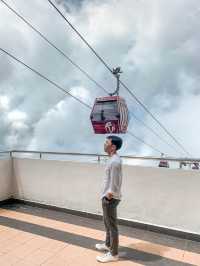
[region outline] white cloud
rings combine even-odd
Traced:
[[[18,111],[20,110],[17,110],[13,111],[7,114],[9,115],[7,116],[9,121],[11,122],[20,121],[25,121],[27,117],[26,113],[24,112]]]
[[[126,83],[159,119],[194,156],[198,156],[199,146],[196,140],[199,127],[197,122],[200,112],[198,105],[200,91],[199,86],[200,69],[198,59],[198,50],[200,38],[199,29],[199,19],[197,11],[200,7],[200,3],[196,0],[144,1],[123,0],[83,1],[81,5],[74,6],[75,1],[59,1],[59,7],[77,28],[112,67],[120,65],[123,71],[122,78]],[[105,136],[98,136],[93,134],[89,119],[89,112],[77,102],[37,76],[4,55],[0,54],[0,127],[1,146],[8,148],[12,147],[56,150],[97,151],[102,152],[102,143]],[[94,98],[105,94],[86,78],[60,55],[50,47],[26,25],[0,3],[1,32],[0,46],[11,52],[69,91],[92,106]],[[114,80],[105,68],[66,24],[53,8],[45,1],[36,0],[29,3],[24,0],[6,0],[11,5],[59,47],[69,55],[109,91],[113,91],[116,85]],[[172,150],[132,119],[129,129],[148,143],[171,155],[178,154]],[[169,142],[173,143],[163,132],[130,97],[122,88],[120,93],[125,97],[131,111],[153,128]],[[125,134],[122,152],[128,154],[136,154],[151,155],[156,153],[131,137]]]
[[[9,109],[9,98],[8,97],[4,95],[5,96],[0,96],[0,111],[5,111]]]

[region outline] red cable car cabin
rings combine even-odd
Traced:
[[[162,160],[160,161],[158,166],[161,167],[169,168],[169,164],[167,160]]]
[[[199,170],[199,163],[195,162],[196,163],[193,163],[192,169],[195,170]]]
[[[90,117],[94,131],[97,134],[118,133],[126,133],[128,125],[128,109],[125,100],[119,96],[110,96],[106,97],[96,98]]]

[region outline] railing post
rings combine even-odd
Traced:
[[[40,160],[42,157],[42,153],[40,151],[39,155],[40,153]]]

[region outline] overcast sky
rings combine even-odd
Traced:
[[[135,94],[176,138],[193,157],[200,157],[200,143],[199,139],[200,125],[199,121],[200,113],[200,72],[199,55],[200,33],[200,0],[82,0],[58,0],[54,2],[65,15],[111,67],[121,66],[123,71],[121,78]],[[105,136],[94,134],[89,119],[90,113],[88,109],[50,84],[0,52],[0,150],[13,149],[23,149],[74,152],[103,152],[103,143]],[[63,87],[75,96],[92,105],[96,97],[106,94],[89,80],[63,57],[43,40],[5,6],[0,2],[0,47],[8,51]],[[110,91],[115,89],[115,80],[108,71],[64,21],[46,0],[4,0],[39,30],[58,47],[83,68],[100,84]],[[172,139],[171,140],[147,113],[135,102],[122,87],[120,93],[126,100],[130,111],[155,131],[175,149],[172,149],[131,117],[129,128],[131,132],[167,155],[178,156],[186,156]],[[160,155],[129,135],[121,135],[125,143],[120,154],[145,155]]]

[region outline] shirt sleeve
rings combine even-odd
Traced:
[[[115,163],[115,162],[111,164],[110,175],[110,182],[108,192],[114,194],[117,192],[120,186],[121,179],[120,172],[121,165],[119,163]]]

